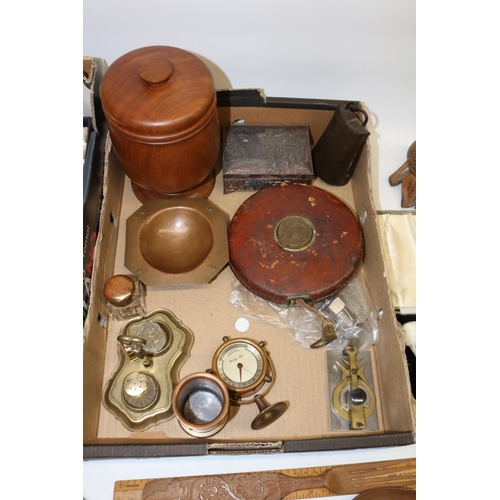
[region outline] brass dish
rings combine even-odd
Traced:
[[[143,431],[152,426],[171,419],[174,415],[172,404],[172,394],[180,379],[180,370],[189,357],[194,341],[194,334],[171,311],[158,309],[143,317],[132,319],[123,325],[117,340],[118,348],[118,363],[107,382],[103,394],[103,405],[111,413],[130,431]]]
[[[145,284],[153,286],[164,286],[182,284],[206,284],[214,279],[229,261],[227,237],[228,215],[213,203],[203,198],[186,198],[173,200],[152,200],[146,203],[127,220],[126,231],[125,266]]]

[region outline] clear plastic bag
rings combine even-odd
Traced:
[[[363,275],[360,273],[335,295],[321,302],[317,302],[314,306],[320,313],[332,322],[335,328],[338,338],[327,345],[327,349],[344,349],[347,345],[351,345],[361,350],[365,350],[377,342],[379,330],[376,311]],[[307,348],[322,337],[321,319],[315,314],[304,307],[279,304],[263,299],[246,288],[235,278],[233,278],[230,299],[231,304],[239,309],[248,317],[288,330],[290,334],[300,346]]]

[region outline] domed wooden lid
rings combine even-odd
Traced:
[[[179,48],[164,46],[151,46],[134,50],[124,55],[111,64],[105,73],[101,85],[101,95],[103,107],[108,122],[123,133],[128,135],[147,138],[147,140],[171,140],[193,134],[209,120],[216,108],[215,89],[212,74],[203,61],[194,55]]]
[[[287,303],[293,298],[302,297],[318,301],[328,298],[346,285],[357,271],[362,261],[364,251],[363,236],[357,217],[343,201],[323,189],[301,184],[280,184],[259,191],[246,200],[237,210],[228,228],[228,238],[230,265],[236,277],[249,289],[263,298],[274,302]]]

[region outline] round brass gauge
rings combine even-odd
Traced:
[[[276,225],[274,235],[277,243],[281,247],[292,252],[305,250],[315,241],[316,233],[313,224],[305,217],[291,215],[284,218]]]
[[[275,381],[275,369],[269,353],[265,348],[265,341],[258,342],[249,338],[239,338],[231,339],[225,335],[222,345],[217,349],[214,355],[210,372],[221,380],[227,387],[231,400],[231,405],[241,405],[255,403],[259,409],[259,413],[253,420],[251,426],[253,430],[259,430],[271,424],[281,417],[288,408],[288,402],[282,402],[271,404],[264,398],[269,392]],[[269,384],[262,393],[257,394],[263,387],[265,383]],[[249,396],[255,397],[244,400]]]
[[[248,338],[239,338],[231,339],[224,337],[224,342],[217,350],[213,358],[212,365],[212,372],[222,380],[226,385],[233,399],[238,399],[254,394],[262,387],[264,383],[272,380],[270,373],[270,368],[267,354],[264,348],[265,343],[256,341]]]

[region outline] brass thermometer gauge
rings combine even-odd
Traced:
[[[281,416],[288,408],[288,403],[282,402],[271,405],[264,399],[274,383],[275,375],[274,366],[269,353],[265,348],[265,341],[258,342],[249,338],[237,338],[231,339],[225,335],[222,345],[216,351],[213,357],[211,372],[222,380],[227,387],[231,398],[231,405],[241,405],[251,403],[256,403],[260,410],[259,415],[252,421],[252,428],[256,430],[271,424]],[[263,394],[257,394],[267,382],[269,386]],[[255,396],[248,400],[244,400],[251,396]]]
[[[224,336],[224,343],[219,347],[214,356],[212,365],[212,369],[215,374],[220,377],[235,397],[232,399],[238,399],[253,394],[259,390],[266,381],[270,383],[272,379],[269,370],[269,364],[267,354],[264,348],[264,342],[258,343],[250,339],[244,338],[230,339]]]

